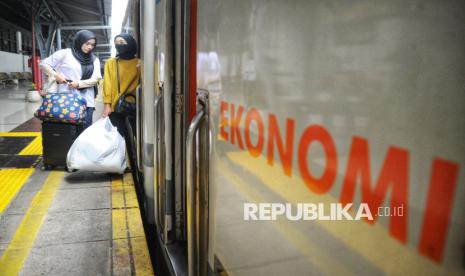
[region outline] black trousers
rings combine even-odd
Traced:
[[[135,117],[131,116],[124,116],[120,114],[112,112],[109,117],[112,124],[117,127],[118,132],[124,137],[130,163],[131,170],[133,177],[134,183],[139,184],[139,175],[137,167],[136,158],[137,158],[136,151],[135,134],[136,136],[136,121]]]

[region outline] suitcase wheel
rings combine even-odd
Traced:
[[[49,170],[50,170],[54,167],[52,165],[48,164],[44,164],[41,168],[42,171]]]

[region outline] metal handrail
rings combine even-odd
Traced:
[[[141,109],[140,103],[141,91],[141,86],[138,86],[136,90],[136,156],[136,162],[137,168],[139,172],[142,172],[142,157],[143,159],[141,152],[141,144],[140,142],[142,138],[141,131],[140,117]]]
[[[187,237],[188,253],[188,275],[191,276],[196,275],[197,267],[197,248],[196,217],[196,185],[197,181],[196,181],[195,158],[196,157],[195,150],[196,134],[205,113],[206,112],[202,109],[197,112],[190,125],[187,133],[186,150],[186,184],[187,216],[187,231],[188,239]]]
[[[154,163],[155,175],[154,180],[156,180],[157,186],[154,186],[154,205],[155,209],[154,213],[154,217],[157,228],[160,224],[158,210],[159,201],[159,197],[158,188],[161,180],[159,176],[160,174],[159,170],[161,169],[159,166],[160,157],[159,134],[159,106],[161,102],[162,94],[161,94],[155,98],[154,107],[154,117],[155,115],[154,122],[155,126],[154,127],[155,131],[154,136],[155,141],[154,150],[155,150],[154,155]]]
[[[197,261],[198,268],[197,271],[198,275],[208,275],[208,248],[209,222],[208,224],[209,216],[208,214],[209,210],[209,160],[210,146],[209,115],[210,111],[209,106],[209,91],[202,89],[197,89],[197,100],[198,106],[204,109],[205,115],[201,121],[198,132],[198,170],[198,195],[197,197],[199,201],[197,207],[198,214],[195,215],[198,220],[197,225],[197,250],[198,254]]]

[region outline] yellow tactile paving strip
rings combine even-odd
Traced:
[[[0,132],[0,137],[36,137],[33,141],[20,152],[19,155],[42,155],[42,141],[41,132]]]
[[[28,168],[26,169],[4,169],[0,170],[0,214],[2,213],[21,188],[35,170],[32,168]]]
[[[34,171],[34,168],[24,168],[20,169],[0,169],[0,215],[5,209]],[[0,132],[0,137],[36,137],[33,141],[20,152],[19,155],[42,155],[42,147],[41,132]]]
[[[18,275],[26,259],[48,211],[48,209],[54,197],[64,175],[64,172],[58,172],[52,171],[48,177],[41,190],[37,193],[32,201],[30,206],[10,243],[0,259],[0,275]]]
[[[7,137],[30,137],[39,136],[42,134],[39,132],[0,132],[0,136]]]
[[[112,178],[111,183],[112,207],[112,220],[113,274],[116,275],[124,274],[135,275],[154,275],[151,261],[148,249],[135,189],[131,174],[125,174],[123,178],[119,177]]]
[[[42,155],[43,151],[42,150],[42,137],[40,133],[39,134],[35,139],[18,154],[21,155]]]
[[[120,177],[112,178],[112,220],[113,274],[148,275],[154,275],[151,262],[134,184],[130,173]],[[43,221],[45,215],[63,176],[64,172],[51,172],[42,190],[37,194],[16,233],[0,261],[0,275],[17,275],[21,269]],[[33,167],[25,169],[0,169],[0,215],[35,170]],[[18,155],[42,155],[42,138],[40,132],[0,132],[0,136],[9,137],[36,137],[33,141],[22,150]]]

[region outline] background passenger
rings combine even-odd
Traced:
[[[87,101],[87,114],[83,126],[84,129],[92,124],[92,116],[95,109],[95,94],[94,87],[101,78],[100,65],[100,61],[92,52],[96,45],[96,36],[90,31],[86,30],[82,30],[76,33],[73,41],[72,48],[69,48],[57,51],[53,54],[45,59],[40,64],[42,68],[49,76],[53,76],[59,84],[58,87],[58,92],[72,90],[80,92],[82,97]]]
[[[102,116],[105,117],[109,116],[112,124],[116,126],[120,134],[125,138],[134,180],[137,181],[137,175],[136,171],[134,147],[135,116],[125,116],[121,114],[113,112],[120,95],[127,91],[135,95],[135,91],[139,83],[140,75],[139,64],[140,60],[136,58],[137,48],[136,40],[130,34],[118,34],[114,40],[117,53],[116,57],[111,58],[106,62],[104,70],[103,96],[104,108]],[[118,79],[117,72],[119,72],[119,82]]]

